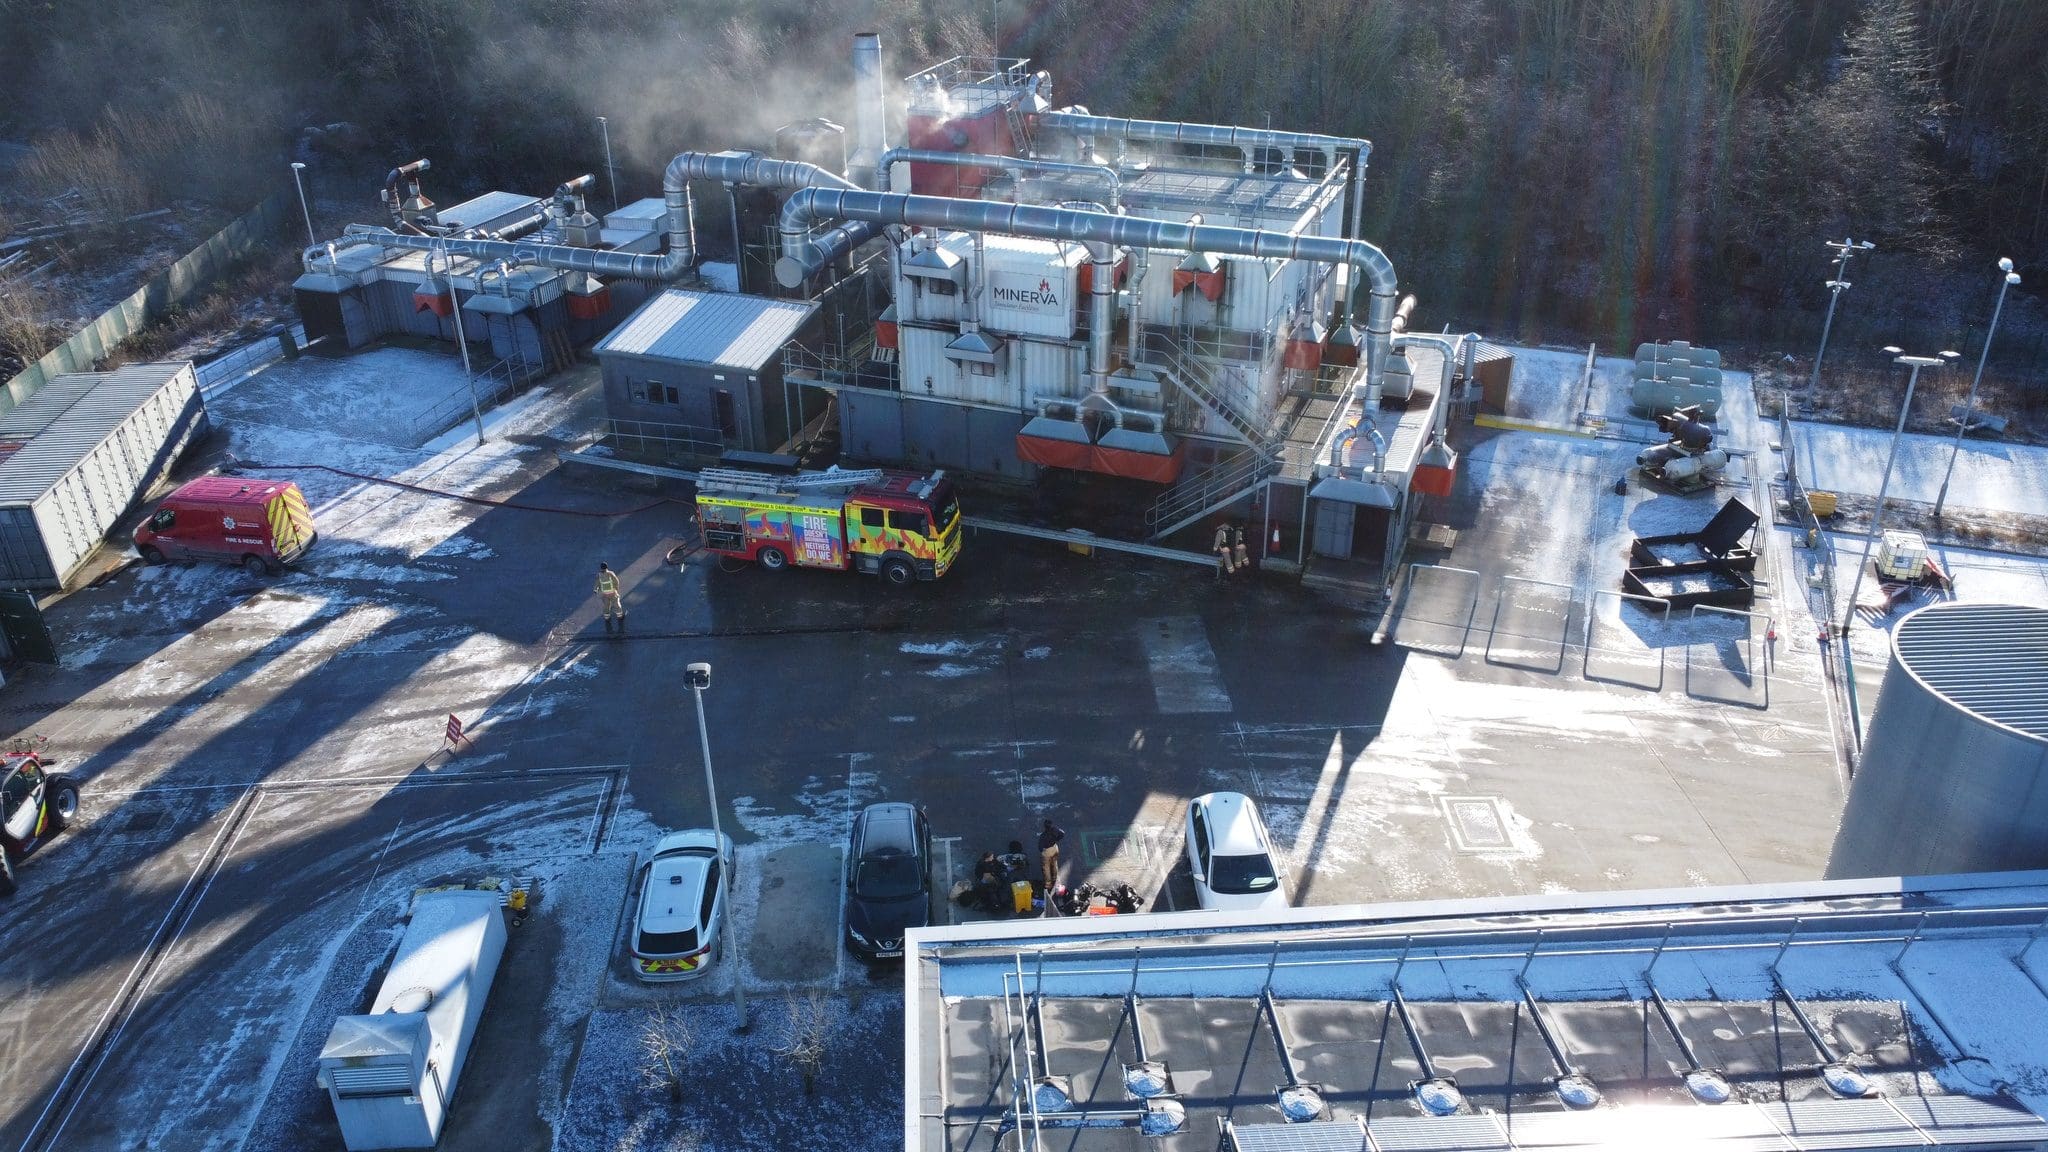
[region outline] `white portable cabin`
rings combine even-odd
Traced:
[[[328,1091],[348,1150],[433,1148],[439,1137],[507,939],[500,897],[491,891],[448,891],[422,894],[414,899],[409,925],[368,1015],[339,1017],[320,1054],[318,1081]]]

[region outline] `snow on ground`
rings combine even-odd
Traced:
[[[2048,516],[2048,448],[1966,437],[1957,456],[1947,503],[1959,507]],[[1793,421],[1792,437],[1802,480],[1813,489],[1876,496],[1892,441],[1891,431]],[[1910,433],[1901,436],[1887,496],[1932,504],[1936,500],[1955,442],[1952,437]]]
[[[1857,613],[1857,623],[1851,634],[1856,659],[1873,663],[1880,671],[1889,657],[1891,628],[1911,610],[1949,597],[1959,601],[2048,606],[2048,557],[1988,552],[1936,544],[1930,545],[1929,554],[1949,572],[1955,582],[1952,597],[1929,590],[1918,590],[1910,601],[1888,614],[1877,609],[1884,597],[1874,568],[1876,548],[1871,546],[1872,556],[1857,594],[1858,602],[1867,609]],[[1842,613],[1847,611],[1847,599],[1868,542],[1865,536],[1826,533],[1823,551],[1815,560],[1833,563],[1833,575]]]
[[[212,402],[216,415],[237,424],[258,423],[301,428],[311,427],[360,441],[412,448],[442,429],[422,426],[422,421],[469,391],[461,359],[453,354],[396,347],[381,347],[373,351],[340,358],[305,356],[275,364]]]
[[[1587,350],[1509,346],[1515,357],[1506,418],[1560,428],[1578,427],[1582,414],[1592,414],[1622,425],[1628,432],[1648,438],[1656,433],[1644,415],[1630,410],[1634,368],[1633,356],[1595,355],[1591,382],[1585,380]],[[1748,372],[1725,370],[1722,413],[1713,424],[1723,446],[1753,450],[1760,446],[1750,434],[1756,411]]]

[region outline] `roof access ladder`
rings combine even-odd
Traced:
[[[782,474],[725,468],[705,468],[696,473],[698,490],[765,495],[796,495],[837,490],[882,482],[886,476],[882,469],[841,470],[836,467],[822,472]]]

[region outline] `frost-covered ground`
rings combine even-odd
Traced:
[[[325,436],[412,449],[443,430],[420,422],[466,395],[470,387],[460,358],[449,352],[387,347],[369,353],[337,358],[308,355],[273,365],[260,374],[214,394],[208,402],[217,419],[252,431],[259,426],[322,431]]]
[[[1948,487],[1949,506],[2048,516],[2048,448],[1974,437],[1963,440]],[[1810,489],[1876,496],[1893,439],[1890,431],[1793,421],[1792,432],[1801,478]],[[1887,497],[1931,504],[1936,500],[1955,445],[1954,438],[1907,432],[1901,436]]]

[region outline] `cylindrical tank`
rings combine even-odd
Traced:
[[[1893,629],[1891,655],[1827,870],[1830,879],[2048,868],[2048,608],[1951,601],[1923,608],[1902,618]]]

